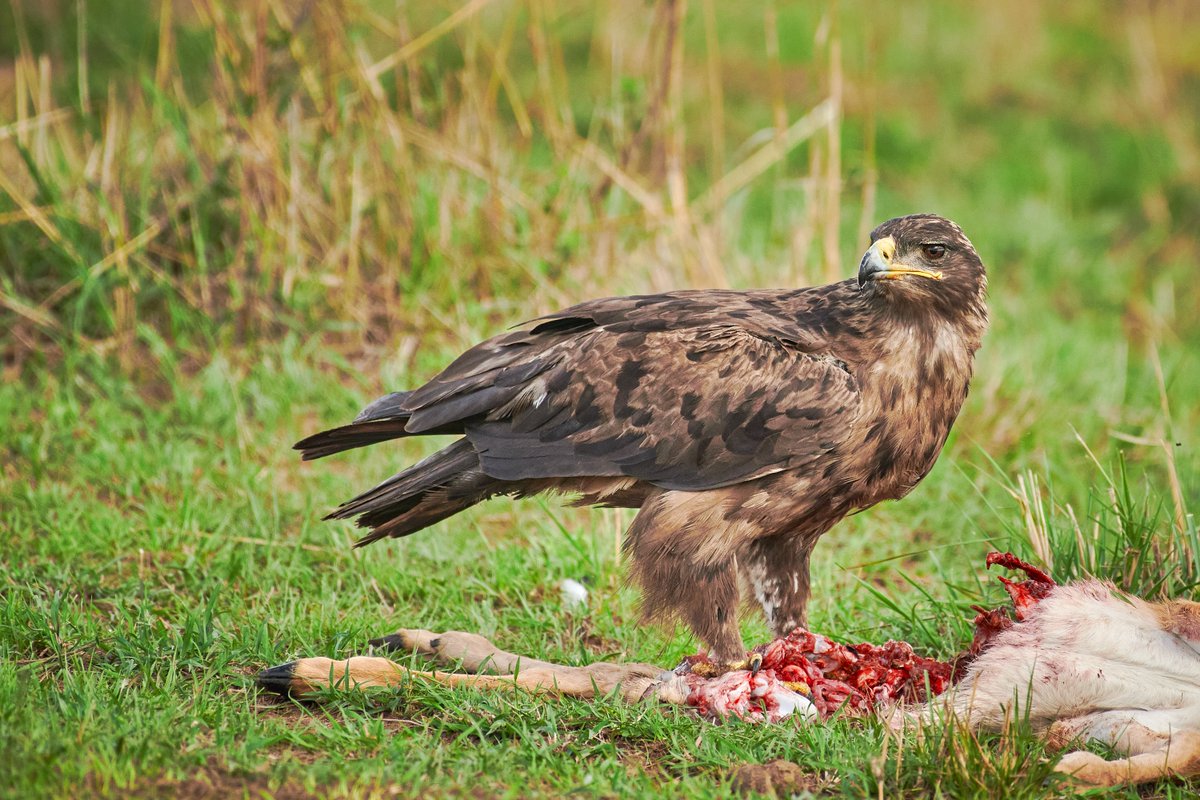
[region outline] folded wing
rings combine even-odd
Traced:
[[[657,297],[659,308],[639,297],[599,301],[546,318],[531,329],[498,337],[471,349],[427,385],[398,398],[391,413],[404,415],[406,433],[461,431],[478,454],[482,471],[500,481],[597,476],[628,476],[668,489],[700,490],[728,485],[785,469],[804,466],[836,446],[859,411],[859,394],[855,379],[833,355],[805,351],[806,344],[785,338],[783,320],[754,308],[741,319],[730,315],[723,293]]]

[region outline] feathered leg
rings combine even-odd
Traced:
[[[780,536],[776,536],[757,540],[748,545],[743,557],[746,578],[765,614],[768,624],[776,636],[785,636],[796,628],[807,626],[806,607],[810,589],[809,560],[814,541]]]
[[[654,497],[644,505],[628,532],[625,545],[631,556],[631,574],[643,591],[643,614],[648,619],[680,618],[710,649],[710,656],[716,662],[731,666],[746,666],[746,652],[738,625],[739,594],[736,558],[733,549],[714,548],[711,539],[699,547],[693,534],[697,528],[695,519],[689,517],[684,505],[690,498],[681,499],[673,492]]]

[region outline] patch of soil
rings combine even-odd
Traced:
[[[141,779],[132,787],[120,788],[91,776],[85,783],[85,795],[90,796],[117,796],[127,798],[154,798],[169,797],[184,800],[218,800],[247,797],[281,800],[311,800],[323,795],[312,794],[297,783],[290,781],[275,787],[267,776],[258,774],[235,774],[211,761],[184,779],[161,776]]]
[[[648,774],[669,782],[674,776],[672,770],[665,767],[671,754],[671,748],[665,741],[659,740],[637,739],[621,736],[611,737],[618,747],[618,756],[625,767],[628,775]]]
[[[301,764],[308,765],[314,764],[323,757],[320,753],[286,744],[281,743],[270,746],[264,750],[267,761],[274,763],[285,760],[291,760]]]
[[[258,694],[256,709],[262,716],[282,719],[290,723],[296,724],[303,723],[311,726],[316,724],[315,717],[311,706],[304,704],[260,690]]]
[[[762,764],[740,764],[731,771],[733,788],[741,797],[754,793],[775,797],[784,798],[804,793],[817,794],[827,787],[828,782],[817,775],[805,772],[798,764],[782,759],[778,759]]]
[[[206,771],[192,778],[176,783],[167,782],[156,787],[148,796],[163,796],[158,792],[161,788],[167,794],[183,800],[215,800],[219,798],[242,797],[272,797],[276,800],[308,800],[319,796],[309,792],[299,785],[290,782],[272,790],[267,779],[261,776],[237,776],[227,773],[214,773]]]
[[[583,645],[589,652],[608,657],[626,652],[622,643],[612,638],[604,636],[597,632],[591,619],[583,616],[571,634],[572,642]]]

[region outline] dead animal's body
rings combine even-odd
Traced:
[[[339,507],[332,515],[371,529],[358,544],[408,535],[490,497],[554,491],[578,495],[578,503],[640,508],[625,540],[648,617],[680,617],[707,644],[718,661],[733,665],[746,655],[738,628],[739,578],[744,579],[780,636],[805,623],[809,584],[809,556],[818,538],[850,512],[905,495],[932,469],[967,393],[974,357],[987,325],[985,268],[960,227],[935,215],[918,215],[889,220],[874,231],[856,278],[821,287],[778,291],[697,291],[597,300],[570,308],[474,346],[424,386],[379,398],[351,424],[311,436],[297,444],[307,460],[395,438],[427,434],[458,434],[460,440]]]
[[[412,680],[588,698],[615,694],[628,702],[655,700],[692,707],[709,717],[735,716],[750,722],[770,722],[796,715],[813,720],[830,716],[880,713],[896,729],[933,724],[951,714],[974,729],[1001,731],[1009,719],[1026,719],[1056,747],[1079,746],[1094,739],[1127,756],[1111,761],[1079,748],[1065,754],[1055,767],[1086,783],[1100,785],[1142,782],[1166,777],[1200,775],[1200,604],[1186,601],[1146,602],[1096,580],[1061,586],[1006,554],[995,554],[988,562],[1028,570],[1029,581],[1007,584],[1016,609],[1016,619],[1003,610],[979,611],[976,640],[968,651],[950,663],[921,658],[903,643],[847,647],[803,630],[756,648],[764,657],[761,671],[740,670],[711,678],[685,668],[669,672],[648,664],[558,665],[505,652],[474,633],[403,630],[376,642],[393,650],[421,653],[442,665],[467,672],[416,672],[382,657],[303,659],[264,671],[258,679],[266,689],[301,696],[331,685],[346,687],[397,686]],[[917,705],[926,687],[941,695]],[[958,683],[948,688],[953,673]]]
[[[956,687],[906,719],[922,724],[948,712],[977,729],[1001,730],[1009,717],[1025,719],[1056,748],[1095,740],[1128,756],[1111,762],[1083,749],[1065,754],[1055,768],[1090,784],[1109,785],[1144,782],[1164,777],[1200,775],[1200,603],[1181,600],[1148,602],[1118,590],[1110,583],[1095,580],[1050,587],[1036,577],[1032,580],[1010,586],[1018,621],[995,630],[996,612],[982,612],[977,620],[977,640],[971,651],[979,650]]]

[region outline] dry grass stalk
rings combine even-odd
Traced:
[[[0,124],[0,190],[16,208],[0,211],[0,225],[32,225],[48,245],[46,266],[17,276],[2,305],[52,340],[95,339],[136,346],[141,323],[162,328],[190,316],[229,321],[239,339],[272,331],[282,315],[353,320],[361,341],[381,344],[432,322],[461,329],[464,317],[486,334],[486,313],[519,293],[536,311],[569,303],[581,294],[738,283],[741,268],[722,229],[737,221],[728,204],[799,147],[828,147],[837,104],[822,101],[727,171],[728,135],[716,6],[709,0],[691,10],[706,28],[703,55],[684,50],[685,0],[664,0],[651,9],[600,6],[588,35],[597,58],[587,72],[567,69],[560,10],[553,0],[530,0],[484,16],[489,0],[474,0],[435,17],[430,8],[405,6],[392,18],[354,11],[344,3],[300,4],[269,0],[239,6],[215,0],[199,0],[186,10],[167,0],[157,4],[158,48],[146,65],[145,80],[114,81],[101,102],[85,94],[75,110],[62,105],[56,62],[31,47],[21,6],[15,5],[19,51],[13,71],[12,120]],[[183,85],[182,41],[196,25],[211,31],[212,53],[201,92]],[[813,199],[823,210],[840,187],[825,159],[804,181],[825,187]],[[586,132],[579,131],[573,104],[606,83],[612,94],[597,96]],[[707,130],[703,150],[690,144],[686,133],[700,115]],[[462,53],[461,66],[446,65],[424,56],[448,48]],[[78,46],[78,75],[92,74],[85,35]],[[98,136],[70,123],[82,112],[96,115]],[[485,311],[451,314],[465,293]],[[772,104],[777,121],[789,118],[778,90]],[[36,174],[6,142],[19,144],[32,160]],[[645,97],[625,97],[632,80],[645,87]],[[531,155],[547,144],[556,164]],[[65,188],[61,197],[44,196],[43,185]],[[604,262],[621,268],[604,274],[593,267]],[[96,10],[77,0],[82,20]]]
[[[1041,563],[1052,573],[1054,568],[1054,554],[1050,544],[1051,538],[1050,523],[1036,474],[1030,471],[1019,475],[1017,487],[1009,492],[1017,502],[1030,544]]]
[[[826,124],[826,154],[822,184],[822,209],[824,278],[827,283],[841,278],[842,265],[839,251],[841,208],[841,126],[843,107],[844,82],[842,60],[842,48],[838,23],[836,1],[829,9],[830,28],[828,46],[828,100],[832,109]]]

